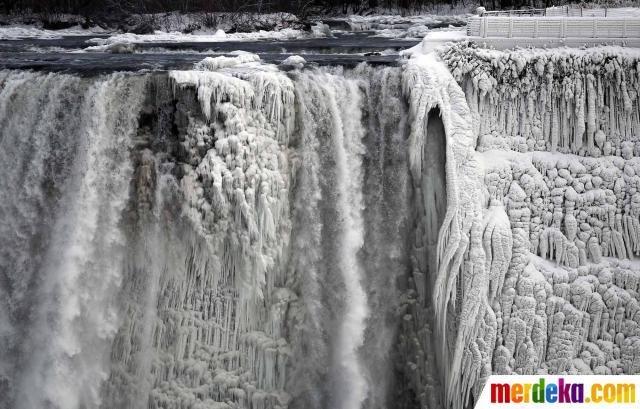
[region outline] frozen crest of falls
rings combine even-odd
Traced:
[[[0,408],[316,409],[464,408],[472,406],[489,374],[583,373],[630,374],[640,373],[640,265],[640,171],[638,54],[601,48],[553,53],[546,51],[490,51],[454,44],[429,55],[417,55],[399,67],[313,68],[298,64],[286,73],[250,54],[205,59],[191,70],[150,73],[121,73],[87,77],[56,73],[0,71],[0,309]]]

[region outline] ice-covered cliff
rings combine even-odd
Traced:
[[[640,373],[638,288],[640,281],[640,203],[639,121],[639,55],[620,49],[496,52],[459,44],[411,59],[398,67],[304,68],[304,59],[284,71],[250,54],[205,59],[191,70],[162,73],[119,73],[92,77],[13,71],[0,72],[0,280],[0,409],[75,408],[251,409],[465,408],[472,404],[490,373]]]
[[[438,50],[438,54],[465,93],[482,183],[480,228],[476,235],[471,227],[466,262],[488,275],[488,287],[483,289],[484,321],[472,331],[475,338],[466,344],[457,380],[450,380],[450,385],[460,382],[477,397],[483,379],[489,374],[534,373],[629,374],[638,373],[638,282],[640,266],[635,259],[639,253],[638,140],[640,107],[638,103],[640,54],[635,51],[607,47],[584,50],[524,50],[507,52],[489,51],[464,43]],[[469,294],[466,290],[465,261],[460,271],[463,309]],[[459,327],[479,325],[461,315]],[[449,402],[460,408],[468,401],[457,396]],[[454,355],[451,366],[459,368]]]

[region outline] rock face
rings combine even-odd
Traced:
[[[638,56],[620,50],[495,52],[458,44],[408,61],[402,67],[312,68],[299,66],[282,70],[250,54],[206,59],[187,72],[110,74],[94,78],[27,72],[0,72],[0,303],[0,408],[111,409],[148,408],[176,409],[245,408],[258,409],[463,408],[473,404],[489,374],[640,373],[640,334],[638,309],[640,237],[639,87]]]

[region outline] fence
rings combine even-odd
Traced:
[[[622,8],[602,8],[596,9],[580,8],[565,6],[560,7],[553,7],[545,9],[545,16],[552,17],[556,16],[559,17],[614,17],[621,18],[628,17],[628,9]]]
[[[531,8],[533,9],[515,10],[488,11],[483,12],[483,16],[498,17],[509,17],[532,16],[545,16],[545,9],[535,9]]]
[[[617,17],[624,18],[628,12],[627,9],[621,8],[608,8],[592,9],[564,6],[559,7],[552,7],[544,9],[503,10],[499,11],[485,11],[483,16],[490,17],[521,17],[525,16],[552,17]]]
[[[528,38],[597,38],[601,39],[614,38],[640,38],[640,18],[617,18],[609,17],[605,18],[591,17],[548,17],[544,18],[534,17],[517,17],[512,18],[496,17],[471,17],[467,24],[467,35],[479,37]]]

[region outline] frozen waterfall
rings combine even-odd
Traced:
[[[219,66],[214,60],[191,71],[174,71],[167,74],[113,74],[94,78],[23,72],[3,72],[0,81],[3,167],[8,178],[2,179],[2,286],[0,384],[1,408],[198,408],[202,407],[305,408],[384,408],[395,399],[396,382],[402,375],[394,363],[400,353],[395,347],[410,265],[408,252],[411,198],[407,150],[407,113],[399,68],[329,68],[283,73],[245,56]]]
[[[639,55],[593,49],[551,55],[545,50],[489,51],[465,44],[440,47],[434,54],[417,55],[398,66],[317,67],[291,66],[284,71],[248,53],[206,59],[189,70],[88,75],[0,71],[0,373],[0,409],[410,409],[461,409],[472,406],[490,374],[640,374],[640,270],[636,258],[640,253],[640,142],[636,136],[640,115]]]

